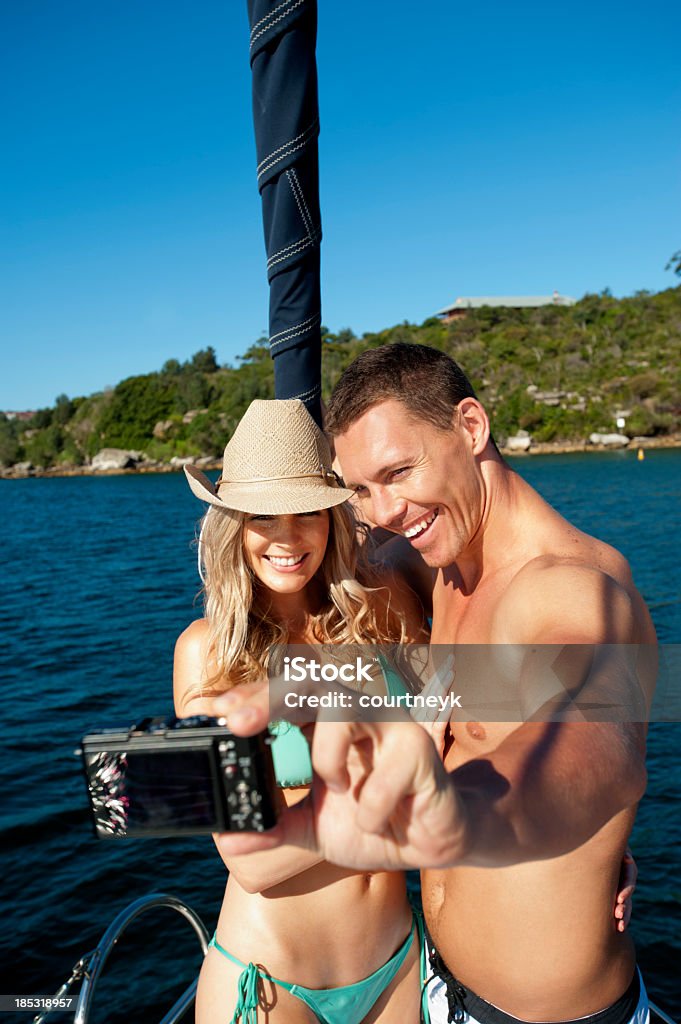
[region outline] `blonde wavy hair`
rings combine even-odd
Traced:
[[[256,680],[268,669],[272,646],[289,643],[289,629],[272,618],[245,555],[243,537],[246,514],[236,511],[211,507],[201,521],[198,542],[199,565],[208,631],[206,682],[200,688],[201,694],[213,694],[225,691],[235,685]],[[358,523],[351,507],[345,503],[329,509],[329,536],[323,561],[317,574],[328,596],[313,623],[314,637],[320,643],[402,643],[406,638],[404,615],[391,606],[389,589],[380,583],[376,572],[369,564],[356,536],[364,527]]]

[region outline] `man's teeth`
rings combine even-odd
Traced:
[[[435,512],[414,525],[404,532],[404,536],[411,539],[417,536],[421,533],[433,522],[437,515],[437,510]]]
[[[304,556],[294,557],[290,557],[268,556],[269,560],[276,566],[292,566],[301,563]]]

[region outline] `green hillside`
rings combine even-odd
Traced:
[[[619,300],[606,293],[587,295],[572,307],[547,306],[537,309],[482,308],[446,326],[434,317],[419,325],[405,323],[358,339],[351,330],[324,334],[323,391],[326,398],[341,372],[363,349],[398,340],[427,344],[450,353],[465,369],[491,415],[494,433],[500,440],[522,428],[536,441],[581,441],[593,431],[613,432],[616,412],[627,410],[627,435],[656,436],[678,432],[681,407],[681,286],[653,294],[644,292]],[[170,358],[158,372],[128,378],[109,391],[73,399],[61,395],[52,408],[39,410],[30,421],[10,420],[0,414],[0,464],[6,468],[23,461],[41,467],[85,465],[104,446],[141,450],[149,460],[168,461],[173,457],[218,455],[252,398],[273,398],[273,372],[266,339],[259,340],[232,366],[218,366],[213,348],[199,351],[185,364]]]

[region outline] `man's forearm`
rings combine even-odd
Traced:
[[[617,813],[637,803],[645,791],[646,775],[641,745],[632,726],[581,722],[573,723],[524,723],[486,758],[473,759],[450,773],[451,784],[455,787],[463,805],[466,827],[462,847],[452,851],[452,863],[493,866],[554,857],[580,846]]]

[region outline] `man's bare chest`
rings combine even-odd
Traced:
[[[460,590],[450,586],[436,587],[433,596],[433,609],[431,635],[431,644],[479,644],[493,642],[491,626],[494,620],[497,602],[490,594],[487,599],[478,594],[464,595]]]
[[[512,592],[512,586],[519,569],[517,564],[509,564],[502,569],[484,576],[467,592],[455,567],[439,574],[433,589],[431,643],[444,644],[448,643],[467,644],[506,643],[512,640],[504,626],[509,598]]]
[[[444,764],[447,771],[452,772],[468,762],[485,757],[495,750],[514,730],[518,728],[518,723],[505,722],[455,721],[451,720],[450,724],[451,740],[446,750]]]

